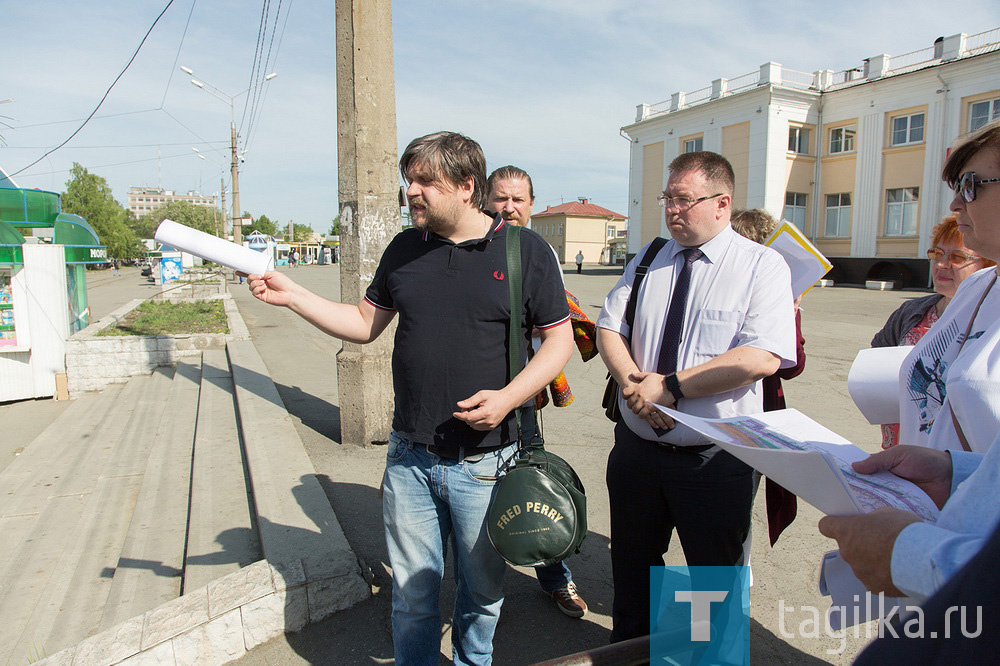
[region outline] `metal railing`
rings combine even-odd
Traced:
[[[974,55],[1000,49],[1000,28],[996,28],[965,37],[965,50],[962,55]]]
[[[786,68],[782,68],[782,84],[789,87],[793,87],[805,89],[813,89],[815,83],[816,75],[812,73],[802,72]]]
[[[712,86],[707,86],[707,87],[690,92],[685,95],[684,106],[685,107],[696,105],[709,100],[711,96]]]
[[[942,47],[938,46],[932,46],[930,47],[907,53],[894,56],[890,56],[888,66],[888,74],[899,74],[919,68],[920,66],[939,61],[941,57],[935,55],[936,51]]]
[[[732,94],[758,85],[760,78],[760,71],[759,70],[750,73],[729,79],[726,86],[727,94]]]

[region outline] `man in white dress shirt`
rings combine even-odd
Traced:
[[[629,328],[625,314],[642,249],[609,294],[597,324],[599,352],[621,388],[619,403],[622,415],[615,427],[615,444],[608,461],[607,480],[611,509],[611,544],[614,590],[612,642],[649,634],[649,566],[662,566],[672,531],[676,527],[688,566],[733,566],[743,564],[742,544],[749,530],[752,499],[752,469],[652,407],[652,402],[703,417],[727,417],[762,412],[760,380],[796,362],[795,328],[789,269],[779,253],[736,234],[730,224],[735,175],[725,157],[706,151],[679,155],[670,165],[667,186],[660,199],[671,240],[656,254],[639,291],[633,324]]]

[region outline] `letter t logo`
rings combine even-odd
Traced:
[[[675,591],[675,601],[691,603],[691,641],[705,642],[711,640],[710,613],[711,602],[722,602],[728,595],[728,591]]]

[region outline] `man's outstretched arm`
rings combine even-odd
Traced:
[[[263,302],[288,308],[324,332],[345,341],[362,344],[369,343],[378,337],[395,316],[395,311],[376,308],[366,300],[356,305],[336,302],[322,297],[299,285],[283,274],[275,271],[270,271],[262,275],[248,275],[251,294]]]

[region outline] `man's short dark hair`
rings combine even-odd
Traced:
[[[474,189],[471,204],[482,210],[487,205],[488,193],[486,182],[486,162],[481,146],[470,138],[456,132],[437,132],[413,139],[403,152],[399,162],[400,172],[404,179],[409,181],[409,169],[417,164],[428,169],[431,178],[444,180],[454,185],[463,184],[470,176],[474,182]]]
[[[683,153],[677,156],[668,166],[669,171],[676,173],[692,171],[701,172],[707,180],[721,189],[723,194],[733,195],[735,186],[735,177],[733,169],[729,161],[722,155],[708,151],[697,151],[699,152]]]
[[[487,191],[491,193],[497,180],[526,180],[529,186],[529,195],[530,199],[534,200],[534,196],[532,180],[527,172],[520,168],[512,165],[508,165],[496,169],[489,177],[487,183]]]
[[[972,133],[959,138],[953,146],[951,151],[946,160],[941,177],[951,187],[955,189],[959,183],[964,166],[972,157],[984,149],[992,149],[995,161],[1000,163],[1000,119],[986,125]]]

